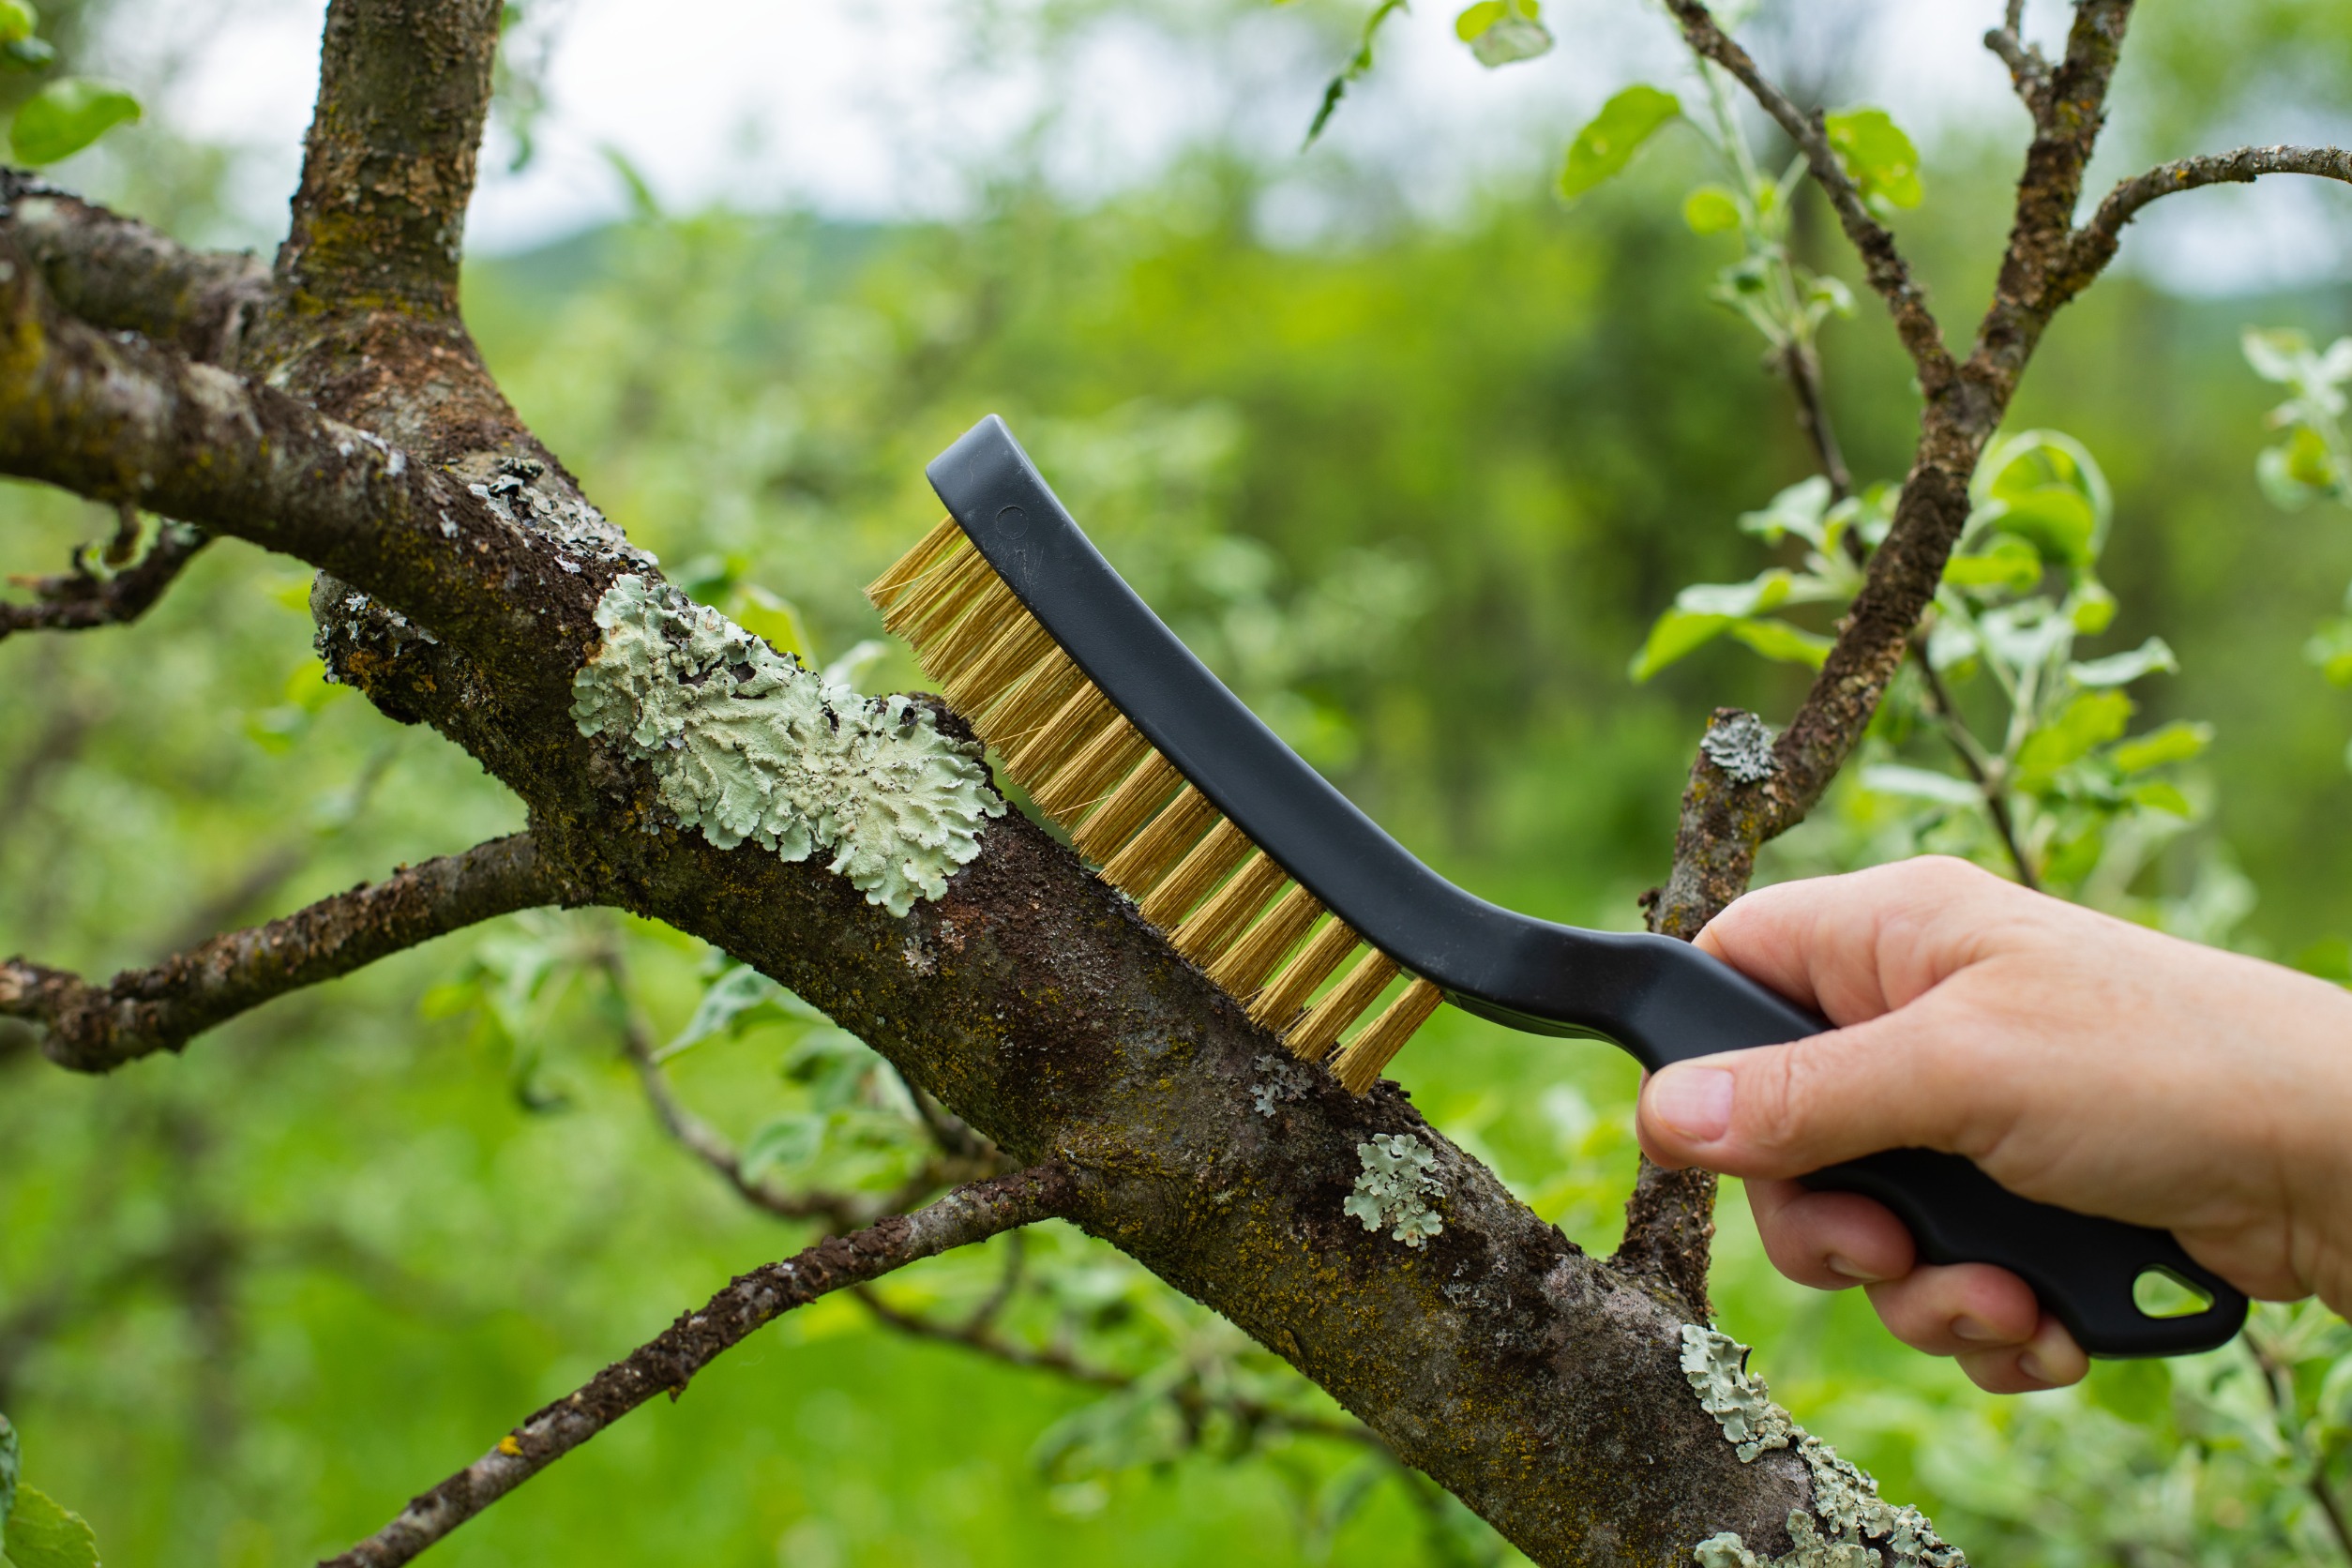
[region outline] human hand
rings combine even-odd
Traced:
[[[1637,1122],[1642,1147],[1660,1165],[1703,1167],[1742,1177],[1769,1257],[1791,1279],[1826,1289],[1863,1284],[1887,1328],[1922,1351],[1954,1356],[1980,1387],[2006,1393],[2073,1382],[2088,1369],[2084,1354],[2016,1275],[1988,1265],[1921,1266],[1907,1230],[1887,1209],[1856,1194],[1809,1191],[1789,1178],[1884,1148],[1919,1147],[1959,1153],[2022,1197],[2172,1231],[2194,1259],[2254,1297],[2286,1300],[2314,1294],[2341,1312],[2352,1294],[2352,992],[2278,966],[2182,941],[2021,888],[1959,860],[1934,857],[1759,890],[1734,902],[1700,933],[1697,944],[1841,1027],[1809,1039],[1673,1064],[1644,1084]]]

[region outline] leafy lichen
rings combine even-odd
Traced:
[[[977,855],[983,822],[1006,809],[989,786],[976,746],[939,734],[931,712],[899,695],[875,701],[823,680],[708,607],[697,605],[670,584],[629,573],[615,579],[596,608],[603,645],[575,676],[572,716],[582,735],[610,737],[654,771],[665,807],[722,850],[753,838],[789,862],[827,852],[827,867],[896,915],[944,892],[947,875]]]
[[[1913,1507],[1891,1505],[1878,1497],[1877,1483],[1793,1422],[1786,1410],[1772,1402],[1764,1380],[1746,1370],[1747,1347],[1701,1324],[1682,1326],[1682,1371],[1705,1410],[1716,1420],[1744,1463],[1768,1450],[1794,1447],[1811,1474],[1815,1515],[1793,1510],[1787,1520],[1793,1548],[1774,1559],[1749,1549],[1739,1533],[1725,1531],[1697,1544],[1693,1554],[1703,1568],[1966,1568],[1965,1555],[1937,1536],[1931,1523]]]
[[[1355,1148],[1363,1167],[1352,1194],[1343,1203],[1345,1213],[1358,1218],[1368,1231],[1392,1226],[1391,1238],[1417,1249],[1442,1230],[1441,1218],[1426,1205],[1426,1199],[1443,1196],[1444,1186],[1435,1175],[1436,1154],[1412,1135],[1379,1135]]]
[[[1773,748],[1775,737],[1769,726],[1754,714],[1741,712],[1729,718],[1711,725],[1702,738],[1701,749],[1726,775],[1740,784],[1754,784],[1772,776],[1778,766]]]

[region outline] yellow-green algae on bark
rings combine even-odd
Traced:
[[[651,768],[669,811],[723,851],[753,838],[789,862],[829,851],[828,867],[896,916],[945,891],[947,876],[977,855],[983,822],[1006,808],[989,786],[978,746],[939,733],[931,711],[899,695],[872,700],[825,679],[667,583],[626,573],[605,590],[594,613],[603,644],[575,676],[572,716],[583,736],[607,735]]]
[[[1798,1425],[1786,1410],[1771,1400],[1765,1380],[1746,1370],[1747,1346],[1700,1324],[1682,1326],[1681,1367],[1703,1409],[1715,1418],[1742,1462],[1752,1462],[1761,1452],[1793,1446],[1804,1461],[1812,1478],[1815,1515],[1792,1510],[1786,1519],[1793,1548],[1774,1559],[1748,1548],[1740,1533],[1724,1531],[1696,1545],[1693,1556],[1705,1568],[1967,1568],[1964,1553],[1942,1540],[1916,1508],[1889,1504],[1877,1496],[1877,1483]]]

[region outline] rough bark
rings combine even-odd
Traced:
[[[177,1051],[191,1037],[287,992],[333,979],[449,932],[518,910],[577,901],[559,874],[541,861],[529,836],[516,836],[411,867],[257,927],[225,934],[146,969],[122,972],[103,988],[16,957],[0,963],[0,1015],[26,1018],[42,1027],[44,1055],[61,1066],[83,1072],[105,1072],[157,1051]]]

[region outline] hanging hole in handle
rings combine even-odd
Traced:
[[[2165,1319],[2194,1316],[2211,1308],[2214,1299],[2209,1292],[2170,1269],[2160,1265],[2144,1270],[2133,1281],[2133,1295],[2135,1307],[2147,1318]]]

